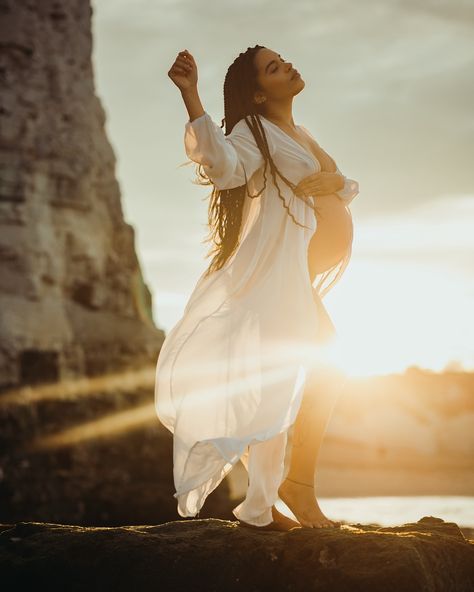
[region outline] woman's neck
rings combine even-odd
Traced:
[[[268,109],[264,115],[268,119],[277,125],[289,128],[289,129],[296,130],[296,126],[294,122],[292,111],[292,104],[285,106],[278,105],[277,107]]]

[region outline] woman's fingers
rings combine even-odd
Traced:
[[[185,74],[192,72],[196,69],[196,64],[191,54],[185,50],[180,52],[179,52],[177,56],[175,61],[174,66],[178,71]]]
[[[194,67],[194,61],[189,56],[191,55],[184,52],[179,52],[172,66],[171,71],[178,73],[185,74],[192,71]]]
[[[182,58],[177,58],[176,63],[175,61],[175,66],[186,72],[190,71],[194,68],[193,67],[192,65]]]
[[[191,67],[195,66],[195,62],[193,56],[186,50],[185,50],[178,53],[174,63],[183,67]]]
[[[330,173],[325,171],[321,171],[310,175],[300,181],[295,188],[295,195],[313,196],[317,194],[325,194],[335,192],[340,184],[339,175],[335,173]]]
[[[190,62],[195,65],[195,61],[193,56],[186,50],[179,52],[179,54],[178,55],[182,57],[186,60]]]
[[[306,183],[310,183],[314,181],[319,179],[321,175],[321,172],[316,172],[318,173],[314,173],[303,178],[300,183],[304,184]]]
[[[198,78],[198,71],[196,63],[192,55],[185,49],[177,54],[175,59],[168,73],[168,75],[180,90],[188,89],[197,84]]]
[[[177,58],[175,59],[178,61],[185,64],[194,65],[194,61],[192,60],[185,54],[184,55],[178,54]]]
[[[304,195],[305,196],[312,196],[325,188],[320,184],[318,183],[310,183],[312,184],[307,184],[303,186],[297,186],[295,190],[295,194],[298,196]]]
[[[319,178],[320,173],[317,173],[310,175],[301,180],[298,186],[304,189],[307,188],[312,187],[315,183],[320,181],[320,176]]]
[[[171,68],[171,73],[174,74],[186,75],[188,72],[189,71],[185,68],[178,65],[174,65],[172,69]]]

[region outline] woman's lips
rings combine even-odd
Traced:
[[[297,71],[293,74],[292,79],[294,79],[295,77],[299,77],[300,75],[298,71]]]

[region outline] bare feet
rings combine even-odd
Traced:
[[[301,528],[301,524],[298,522],[290,518],[279,512],[275,506],[272,506],[272,512],[274,523],[278,523],[289,530],[295,528]]]
[[[325,516],[319,507],[313,487],[309,485],[304,485],[285,479],[281,484],[278,490],[278,494],[280,498],[288,507],[293,513],[302,526],[310,528],[321,528],[334,527],[339,525],[339,523],[332,521]]]
[[[250,528],[262,530],[266,530],[287,531],[295,529],[301,529],[301,524],[282,514],[277,510],[275,506],[272,506],[272,512],[273,520],[270,524],[262,526],[258,526],[254,525],[241,521],[240,522],[242,525]]]

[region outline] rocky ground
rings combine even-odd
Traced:
[[[31,522],[0,525],[0,571],[5,589],[76,590],[99,591],[142,590],[226,592],[239,591],[313,591],[349,592],[394,591],[466,592],[474,590],[474,541],[466,539],[456,524],[432,517],[425,517],[417,522],[394,527],[379,527],[368,525],[344,525],[338,529],[301,529],[289,532],[256,531],[241,526],[238,522],[216,519],[190,519],[150,526],[88,527]]]

